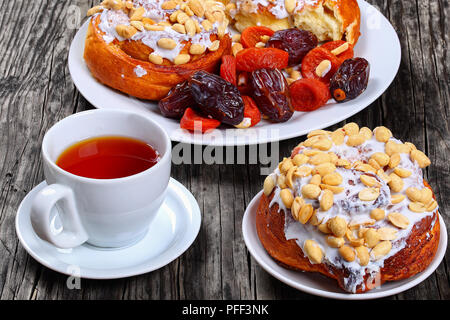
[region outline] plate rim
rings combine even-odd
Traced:
[[[190,135],[184,134],[174,134],[174,132],[168,132],[171,141],[197,145],[206,145],[219,147],[236,146],[241,146],[277,142],[301,136],[312,130],[326,128],[351,117],[360,112],[369,106],[376,100],[383,95],[392,83],[398,72],[401,61],[401,46],[398,35],[390,21],[375,7],[364,0],[358,0],[360,8],[366,10],[369,8],[376,11],[379,15],[387,24],[393,35],[393,41],[391,45],[396,54],[395,67],[393,72],[389,74],[388,80],[383,82],[380,88],[379,93],[369,97],[364,107],[358,107],[342,116],[335,117],[327,121],[315,126],[309,127],[305,130],[292,131],[286,134],[282,134],[282,137],[274,137],[270,134],[262,137],[259,134],[256,139],[252,140],[246,139],[238,139],[241,136],[233,135],[234,139],[227,139],[225,132],[234,128],[224,129],[220,129],[222,138],[217,139],[213,136],[207,137],[200,135],[200,139],[191,133]],[[98,103],[93,103],[92,97],[86,97],[79,88],[79,84],[74,79],[74,71],[72,70],[73,58],[71,58],[74,54],[75,40],[79,34],[90,20],[88,18],[83,24],[77,32],[71,42],[68,57],[68,66],[72,81],[79,92],[86,100],[96,108],[104,108]],[[150,113],[146,115],[152,117]],[[283,129],[278,128],[281,132]],[[266,130],[270,131],[270,127]]]
[[[441,263],[445,256],[447,245],[447,229],[442,216],[438,213],[440,225],[440,238],[437,251],[432,261],[427,267],[417,278],[408,281],[401,286],[380,292],[370,292],[357,294],[341,292],[332,292],[307,286],[290,279],[289,276],[283,275],[264,262],[262,257],[257,254],[255,249],[251,243],[251,237],[246,229],[252,228],[257,235],[256,226],[251,223],[251,215],[256,213],[258,203],[263,191],[262,189],[253,197],[246,209],[242,221],[242,228],[243,238],[247,249],[258,264],[268,273],[280,281],[293,288],[317,296],[342,300],[368,300],[381,298],[397,294],[407,290],[417,285],[425,280],[434,273]],[[256,237],[257,245],[261,245],[262,249],[271,261],[275,262],[266,251],[262,245],[258,237]],[[304,274],[309,274],[305,272]]]
[[[157,270],[169,264],[181,256],[192,246],[198,235],[201,227],[202,219],[201,211],[199,207],[198,203],[192,193],[183,185],[175,179],[170,176],[169,187],[177,188],[183,192],[187,197],[191,206],[192,215],[187,225],[191,225],[191,230],[179,239],[175,240],[175,242],[183,241],[184,243],[179,250],[175,251],[158,264],[148,264],[148,262],[143,262],[137,265],[126,267],[122,267],[108,270],[96,271],[92,271],[92,268],[82,268],[78,276],[83,279],[105,280],[126,278],[144,274]],[[20,204],[16,212],[15,223],[15,231],[20,243],[31,257],[44,266],[53,271],[69,276],[75,276],[67,271],[66,271],[68,264],[60,260],[57,266],[49,262],[31,248],[25,238],[28,238],[21,231],[20,218],[23,214],[25,203],[31,201],[31,194],[42,188],[47,182],[44,180],[31,189],[23,199]],[[173,247],[173,242],[166,250],[158,254],[156,257],[166,253]],[[45,241],[38,238],[38,241]]]

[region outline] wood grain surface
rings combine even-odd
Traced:
[[[203,220],[200,232],[192,247],[179,258],[165,267],[148,274],[124,279],[103,281],[81,280],[81,289],[68,289],[66,276],[47,269],[28,255],[16,237],[14,221],[17,209],[22,199],[30,190],[44,179],[43,175],[40,150],[43,134],[57,121],[73,113],[93,108],[76,89],[68,73],[67,59],[70,43],[93,1],[84,0],[34,1],[18,0],[14,1],[0,0],[0,167],[0,299],[319,299],[281,283],[263,270],[248,253],[242,237],[241,224],[244,211],[251,199],[262,187],[263,178],[259,164],[213,165],[197,164],[172,166],[172,176],[183,184],[193,193],[201,208]],[[450,203],[449,66],[449,34],[450,8],[447,0],[370,0],[392,23],[398,34],[402,49],[402,61],[396,78],[387,91],[369,107],[347,120],[372,128],[381,124],[391,128],[395,137],[414,144],[429,155],[432,165],[426,169],[425,174],[436,194],[442,215],[448,227]],[[450,299],[449,276],[450,255],[448,249],[444,261],[428,279],[417,286],[387,299]],[[280,142],[280,156],[286,155],[303,137]],[[330,128],[342,126],[344,122]]]

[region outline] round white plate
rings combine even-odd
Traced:
[[[381,95],[388,87],[395,77],[400,63],[401,55],[400,44],[396,33],[389,21],[376,9],[365,1],[359,0],[359,4],[361,12],[361,36],[355,48],[355,56],[363,57],[370,62],[370,78],[367,90],[354,100],[339,104],[334,102],[312,112],[296,112],[289,121],[282,123],[271,123],[264,120],[254,127],[246,130],[221,127],[206,134],[194,134],[180,128],[178,120],[166,118],[161,115],[156,102],[140,100],[121,93],[99,83],[91,75],[83,59],[84,44],[88,23],[87,20],[77,33],[70,47],[68,63],[71,76],[76,86],[83,96],[93,105],[98,108],[117,108],[133,110],[146,114],[156,120],[165,128],[172,140],[187,143],[220,146],[232,146],[264,143],[282,140],[303,135],[312,130],[325,128],[345,119],[364,109]]]
[[[116,249],[102,249],[86,244],[73,249],[60,249],[39,238],[35,233],[31,225],[30,216],[31,201],[37,192],[47,185],[45,181],[36,186],[24,199],[19,207],[16,218],[16,231],[21,243],[29,254],[40,263],[53,270],[68,275],[92,279],[111,279],[128,277],[145,273],[161,268],[177,258],[188,249],[195,239],[199,231],[201,222],[201,213],[195,198],[182,184],[171,178],[169,184],[167,195],[155,219],[152,223],[148,232],[142,240],[128,247]]]
[[[418,284],[423,281],[434,272],[442,260],[445,254],[447,246],[447,230],[444,222],[440,215],[440,240],[437,252],[434,258],[428,267],[422,272],[408,279],[384,283],[381,287],[373,289],[367,293],[357,294],[345,293],[337,284],[335,280],[316,273],[301,272],[286,269],[277,264],[266,251],[262,245],[258,237],[255,220],[257,209],[262,192],[261,190],[251,201],[244,214],[242,226],[244,240],[249,251],[259,265],[274,277],[290,286],[310,294],[330,298],[348,300],[362,300],[380,298],[400,293]]]

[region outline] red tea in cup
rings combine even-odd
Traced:
[[[159,154],[153,147],[146,143],[137,139],[119,136],[103,136],[86,139],[72,145],[61,153],[56,162],[59,167],[75,175],[88,178],[99,179],[112,179],[130,176],[139,173],[148,169],[155,165],[159,159]]]

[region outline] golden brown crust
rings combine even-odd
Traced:
[[[331,40],[342,40],[330,36],[326,37],[318,35],[318,32],[314,32],[313,28],[303,27],[297,25],[295,16],[300,16],[309,12],[314,12],[310,17],[315,20],[310,24],[316,24],[313,22],[322,22],[327,25],[324,18],[325,15],[336,16],[340,19],[340,33],[345,40],[354,45],[357,42],[360,35],[360,10],[356,0],[318,0],[316,4],[306,4],[303,11],[293,13],[294,19],[294,25],[300,28],[304,28],[316,34],[320,41]],[[242,2],[240,11],[236,14],[235,18],[236,22],[235,26],[241,33],[246,27],[260,25],[271,28],[275,31],[291,27],[288,18],[280,19],[276,18],[269,10],[274,5],[270,4],[268,7],[264,7],[259,4],[256,12],[253,12],[252,0],[248,0]]]
[[[352,44],[355,45],[360,35],[360,10],[356,0],[340,0],[336,2],[332,1],[328,1],[336,6],[338,13],[342,19],[343,29],[345,33],[346,40]]]
[[[222,55],[229,54],[231,49],[231,38],[226,34],[220,41],[220,48],[216,51],[207,53],[201,58],[189,63],[181,65],[156,65],[147,61],[134,58],[125,52],[122,48],[124,45],[115,40],[108,44],[103,39],[103,33],[98,27],[100,17],[98,16],[89,23],[87,35],[85,42],[84,59],[93,76],[99,81],[106,85],[122,92],[138,98],[152,100],[158,100],[164,97],[173,86],[189,78],[189,76],[199,70],[204,70],[210,72],[214,72],[219,64]],[[128,42],[125,46],[128,53],[136,57],[142,58],[147,52],[139,53],[142,46],[137,42],[133,44]],[[134,70],[139,65],[148,73],[141,77],[137,77]]]
[[[257,210],[256,221],[256,226],[259,239],[266,250],[272,257],[276,261],[283,266],[291,269],[312,272],[319,272],[326,276],[337,280],[340,287],[345,290],[343,281],[344,277],[348,276],[348,270],[332,268],[324,263],[318,264],[311,264],[309,260],[298,245],[295,240],[286,240],[284,232],[284,210],[278,211],[279,207],[276,203],[270,208],[268,207],[273,196],[273,192],[268,198],[263,193]],[[437,250],[440,236],[440,226],[437,210],[433,216],[426,217],[414,226],[410,235],[404,248],[391,257],[385,260],[383,269],[382,267],[376,285],[380,285],[386,281],[393,281],[408,278],[424,270],[431,262]],[[373,288],[372,282],[366,274],[364,289],[361,285],[357,287],[356,293],[360,293],[365,292]],[[424,181],[425,185],[431,189],[428,184]]]

